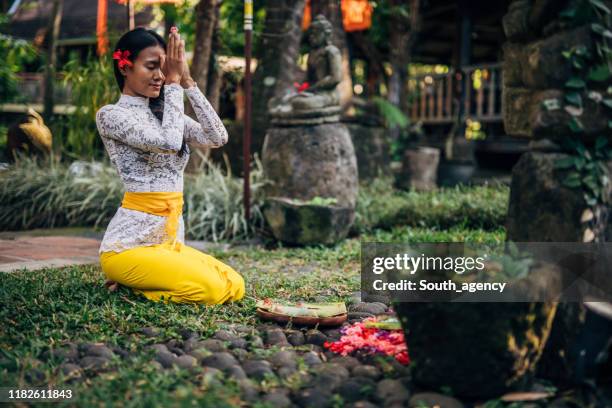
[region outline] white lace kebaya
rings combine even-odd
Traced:
[[[164,85],[164,109],[162,122],[150,111],[148,98],[122,94],[117,103],[107,105],[98,110],[96,117],[97,127],[111,162],[116,168],[123,182],[125,191],[134,192],[183,192],[183,174],[189,158],[189,149],[181,157],[177,154],[181,148],[184,135],[187,146],[198,146],[219,147],[227,143],[228,137],[227,131],[220,118],[196,85],[185,90],[178,84]],[[165,230],[166,217],[159,216],[135,210],[120,207],[108,225],[98,253],[110,251],[119,252],[139,246],[148,246],[162,243],[169,238]],[[186,94],[199,121],[196,121],[184,114],[184,93]],[[177,235],[177,241],[184,243],[184,221],[181,215]]]

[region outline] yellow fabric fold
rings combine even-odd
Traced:
[[[155,215],[167,217],[165,228],[168,235],[173,249],[175,248],[179,223],[179,217],[181,216],[184,202],[182,192],[125,192],[121,206],[125,208],[140,211]]]

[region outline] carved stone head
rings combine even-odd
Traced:
[[[310,45],[316,48],[331,43],[331,37],[333,30],[333,26],[323,15],[319,14],[312,22],[310,27],[308,40]]]

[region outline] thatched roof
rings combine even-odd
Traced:
[[[60,44],[81,44],[95,42],[97,11],[97,0],[64,0],[62,20],[60,35]],[[22,0],[17,10],[11,17],[9,28],[9,34],[21,38],[34,41],[40,45],[45,35],[53,2],[48,0]],[[109,33],[116,32],[122,33],[128,30],[126,6],[117,4],[114,0],[108,0],[108,27]],[[153,18],[150,7],[145,7],[142,11],[135,13],[135,22],[136,26],[149,24]]]

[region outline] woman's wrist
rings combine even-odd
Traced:
[[[170,84],[180,84],[181,82],[181,78],[178,76],[174,77],[167,77],[165,81],[165,84],[169,85]]]
[[[183,88],[186,89],[190,88],[196,85],[195,81],[190,77],[182,77],[180,83]]]

